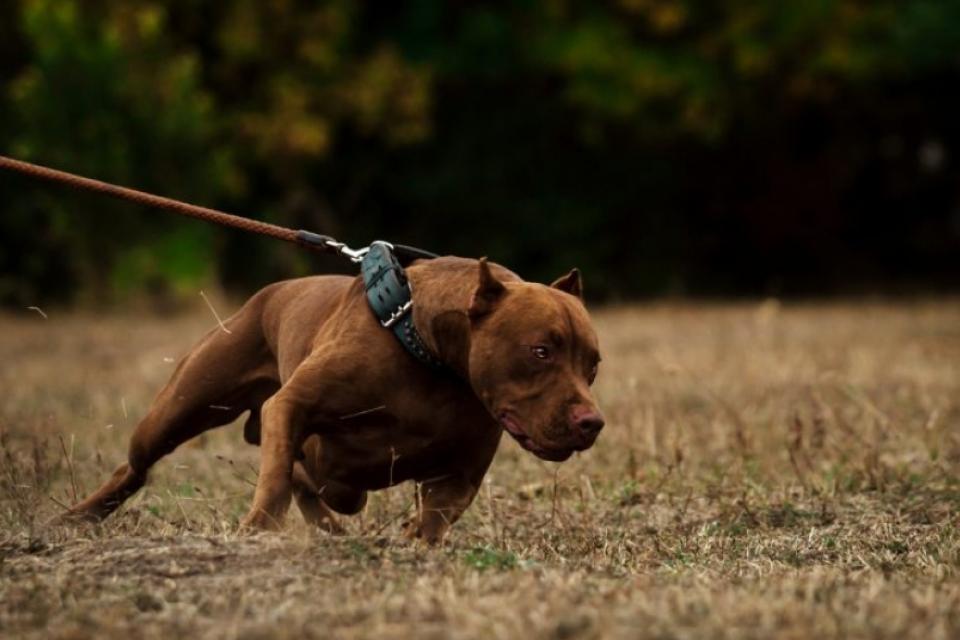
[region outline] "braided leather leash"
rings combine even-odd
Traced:
[[[340,255],[360,264],[367,299],[371,309],[383,327],[392,331],[404,348],[416,359],[435,370],[443,370],[444,364],[431,353],[413,322],[413,293],[400,260],[435,259],[436,254],[412,247],[377,241],[366,247],[355,250],[331,237],[304,230],[295,230],[119,186],[7,157],[0,155],[0,168],[82,190],[95,192],[218,224],[294,243],[313,250]]]
[[[364,255],[365,249],[355,251],[331,237],[304,230],[296,230],[199,206],[121,186],[34,164],[0,155],[0,168],[50,182],[69,186],[76,189],[94,192],[191,217],[217,224],[290,242],[315,251],[345,256],[356,262]],[[407,260],[437,258],[436,254],[404,245],[393,245],[396,253]]]

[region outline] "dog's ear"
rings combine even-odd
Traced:
[[[582,300],[583,298],[583,290],[580,272],[577,268],[573,268],[570,272],[554,281],[551,286],[574,296]]]
[[[471,319],[477,319],[490,313],[499,299],[505,294],[506,288],[491,272],[486,257],[479,259],[479,267],[478,284],[471,301],[469,315]]]

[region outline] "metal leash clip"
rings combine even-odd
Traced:
[[[325,243],[326,246],[334,251],[338,254],[348,257],[353,263],[360,263],[369,251],[369,246],[358,249],[352,249],[344,243],[329,238]]]
[[[344,243],[336,240],[332,237],[303,230],[298,230],[296,233],[297,240],[303,244],[323,247],[339,255],[345,256],[354,263],[360,263],[369,251],[370,245],[357,249],[353,249]],[[391,243],[383,241],[375,241],[389,247],[392,251],[394,247]]]

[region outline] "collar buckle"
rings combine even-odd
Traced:
[[[431,353],[414,325],[411,313],[414,307],[412,288],[404,270],[394,253],[394,246],[378,240],[369,246],[362,258],[361,270],[367,301],[375,317],[383,328],[391,330],[404,349],[419,361],[438,371],[445,368],[442,362]]]
[[[411,298],[393,311],[387,319],[380,321],[383,328],[391,328],[413,309],[413,302]]]

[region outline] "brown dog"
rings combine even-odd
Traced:
[[[434,544],[472,502],[505,429],[526,449],[546,460],[561,461],[592,445],[604,423],[590,390],[599,362],[598,341],[581,299],[580,274],[575,270],[548,286],[526,282],[500,266],[481,261],[449,257],[417,262],[406,271],[415,293],[413,320],[429,350],[447,366],[439,372],[415,360],[370,312],[360,277],[321,276],[276,283],[258,292],[221,328],[214,329],[184,358],[132,436],[128,459],[98,491],[71,509],[72,514],[101,520],[145,484],[149,467],[188,439],[250,411],[244,430],[246,441],[261,445],[261,466],[252,507],[243,524],[258,528],[277,528],[294,495],[306,520],[329,529],[338,527],[330,511],[354,515],[365,505],[366,493],[412,479],[421,484],[419,513],[408,532]]]

